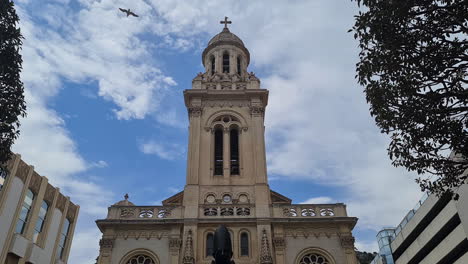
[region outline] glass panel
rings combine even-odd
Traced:
[[[214,248],[214,237],[211,233],[207,235],[206,242],[206,257],[212,256]]]
[[[249,254],[249,243],[248,234],[246,233],[242,233],[241,236],[241,256],[248,256]]]
[[[229,73],[230,69],[229,71],[229,55],[228,53],[224,53],[223,56],[223,73]]]
[[[17,224],[16,227],[15,232],[19,234],[22,234],[24,226],[25,226],[25,222],[20,219],[19,219]]]
[[[219,129],[215,131],[215,146],[214,161],[215,165],[214,172],[215,175],[223,175],[223,131]]]
[[[24,206],[21,209],[20,213],[19,218],[20,219],[24,221],[28,220],[27,219],[28,213],[29,213],[29,209]]]
[[[232,129],[230,132],[230,142],[231,154],[230,152],[231,158],[231,174],[234,175],[239,175],[239,133],[237,129]]]

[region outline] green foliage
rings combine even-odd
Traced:
[[[354,31],[354,37],[359,40],[360,60],[357,64],[357,78],[359,83],[364,86],[367,100],[370,105],[370,112],[382,132],[390,135],[392,140],[387,151],[394,166],[402,166],[421,175],[417,180],[423,191],[429,191],[440,194],[447,190],[453,194],[467,177],[462,175],[468,168],[468,0],[353,0],[366,9],[356,16],[355,24],[350,31]]]
[[[11,157],[11,147],[14,141],[19,136],[19,125],[20,127],[19,116],[26,116],[26,107],[24,99],[24,89],[23,84],[20,79],[20,74],[22,67],[22,58],[19,52],[22,44],[22,37],[20,30],[17,26],[19,19],[15,11],[13,2],[9,0],[0,0],[0,170],[6,170],[5,164]]]
[[[358,259],[360,264],[370,264],[377,254],[376,252],[370,253],[371,252],[366,252],[356,251],[356,255]]]

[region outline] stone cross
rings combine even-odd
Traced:
[[[223,27],[227,29],[227,27],[228,29],[227,24],[231,24],[232,22],[233,21],[228,21],[228,17],[225,17],[224,21],[220,21],[220,24],[224,24],[225,26]]]

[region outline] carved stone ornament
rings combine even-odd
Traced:
[[[273,244],[276,250],[277,249],[284,249],[285,247],[285,243],[286,243],[284,238],[280,237],[276,237],[274,238],[273,239]]]
[[[114,243],[114,239],[104,239],[104,238],[100,240],[99,244],[101,249],[112,249]]]
[[[189,116],[192,117],[199,117],[201,115],[202,111],[202,107],[190,107],[189,109],[188,107]]]
[[[262,236],[261,247],[260,260],[260,264],[273,264],[273,262],[270,249],[266,230],[264,229],[263,228]]]
[[[346,236],[341,236],[341,244],[343,248],[349,248],[354,249],[354,245],[355,239],[353,236],[349,235],[344,235]]]
[[[121,210],[120,217],[128,218],[129,217],[133,217],[135,214],[134,209],[132,208],[122,208]]]
[[[182,263],[185,264],[195,264],[194,251],[193,249],[192,232],[193,231],[189,230],[187,236],[186,240],[185,247],[184,255]]]
[[[258,106],[250,106],[251,115],[254,116],[263,116],[265,109],[264,107]]]
[[[176,250],[180,249],[180,248],[182,244],[182,240],[177,238],[173,238],[169,239],[169,248],[172,250]]]

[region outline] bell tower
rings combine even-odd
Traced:
[[[222,31],[210,40],[202,55],[202,62],[206,71],[197,75],[193,80],[191,89],[184,91],[184,97],[189,116],[189,140],[187,164],[187,176],[184,194],[185,218],[198,218],[203,212],[198,209],[200,205],[210,203],[230,203],[247,202],[255,205],[255,213],[257,217],[269,217],[270,192],[267,180],[264,130],[264,118],[265,110],[268,100],[268,90],[260,88],[260,82],[253,72],[249,73],[247,69],[250,62],[250,54],[241,39],[230,31],[227,25],[232,22],[226,19],[220,22],[225,25]]]

